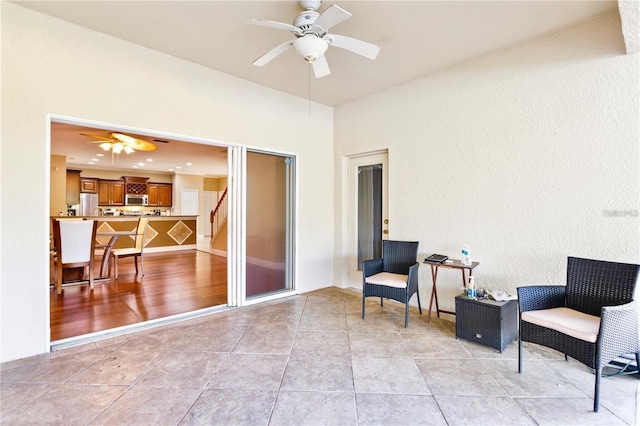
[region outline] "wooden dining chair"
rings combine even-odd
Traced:
[[[91,220],[52,220],[54,248],[53,254],[55,287],[58,294],[62,293],[63,270],[73,268],[89,268],[88,274],[90,289],[94,289],[94,262],[95,240],[97,225],[97,221]]]
[[[144,238],[145,231],[149,218],[139,218],[134,237],[134,247],[128,248],[112,249],[110,256],[111,256],[110,263],[114,265],[114,278],[118,279],[118,259],[126,257],[134,257],[134,261],[136,273],[138,275],[138,257],[140,260],[140,267],[141,275],[144,276],[143,258]]]

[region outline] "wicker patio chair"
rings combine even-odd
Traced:
[[[383,258],[364,261],[362,265],[363,279],[362,318],[365,319],[365,297],[380,297],[382,307],[384,298],[395,300],[405,304],[405,328],[408,328],[408,321],[409,301],[415,292],[417,296],[418,306],[422,315],[418,287],[418,271],[419,265],[417,258],[418,242],[383,240]]]
[[[633,300],[639,277],[640,265],[620,263],[569,257],[568,262],[566,286],[540,286],[518,287],[518,296],[520,312],[518,372],[522,373],[522,342],[536,343],[564,353],[567,360],[570,356],[595,371],[594,405],[593,410],[597,413],[599,409],[600,385],[603,367],[619,356],[635,353],[636,362],[640,365],[639,320],[639,302]]]

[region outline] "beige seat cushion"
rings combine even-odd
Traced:
[[[123,248],[121,249],[114,249],[112,250],[112,254],[116,256],[124,256],[141,253],[141,251],[135,248]]]
[[[407,288],[408,275],[398,274],[393,273],[381,272],[365,278],[365,282],[369,284],[383,285],[386,286],[398,288]]]
[[[594,343],[596,342],[598,335],[600,323],[600,317],[587,314],[572,309],[564,308],[555,308],[543,310],[528,311],[522,313],[522,320],[527,322],[558,331],[578,339]]]

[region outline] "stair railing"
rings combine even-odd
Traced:
[[[215,209],[210,212],[211,234],[211,241],[214,241],[227,219],[227,201],[226,197],[227,193],[227,189],[225,189],[216,206]]]

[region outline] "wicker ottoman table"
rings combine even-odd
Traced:
[[[456,337],[476,342],[496,349],[502,352],[507,345],[517,338],[517,301],[513,300],[500,302],[487,299],[477,300],[471,299],[462,294],[455,297],[456,319]]]

